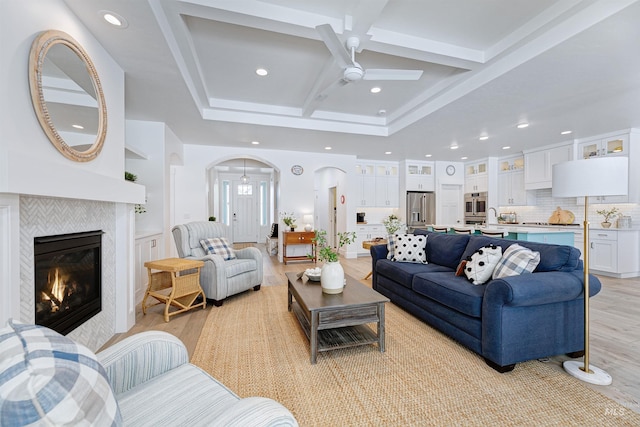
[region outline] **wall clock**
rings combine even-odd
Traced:
[[[452,165],[448,165],[446,168],[446,173],[450,176],[454,175],[456,170],[455,171],[455,167]]]
[[[291,172],[295,175],[302,175],[303,171],[304,171],[302,166],[298,165],[293,165],[291,168]]]

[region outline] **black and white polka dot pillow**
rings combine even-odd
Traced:
[[[427,235],[400,234],[395,235],[394,256],[393,261],[402,262],[418,263],[427,264],[426,253],[426,243]]]

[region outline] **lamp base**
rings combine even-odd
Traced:
[[[612,382],[612,377],[605,371],[592,365],[589,365],[589,369],[593,372],[589,374],[581,369],[585,366],[583,362],[570,360],[563,363],[564,370],[574,377],[578,379],[592,384],[601,385],[610,385]]]

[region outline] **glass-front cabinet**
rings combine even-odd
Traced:
[[[578,144],[578,154],[579,158],[586,159],[597,157],[610,156],[629,155],[629,135],[618,135],[618,136],[590,141],[584,142]]]

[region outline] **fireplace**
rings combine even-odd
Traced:
[[[35,323],[48,327],[62,334],[67,334],[101,311],[101,288],[102,230],[34,238],[35,290]]]

